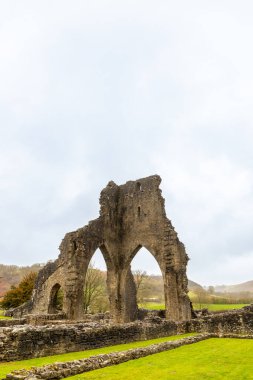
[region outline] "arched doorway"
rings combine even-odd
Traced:
[[[84,284],[84,312],[85,314],[89,313],[93,314],[98,313],[103,313],[109,310],[109,301],[107,289],[107,266],[101,250],[98,247],[92,256],[90,261],[86,272]]]
[[[137,304],[139,308],[156,309],[165,309],[164,300],[164,286],[162,274],[161,270],[156,260],[147,248],[141,247],[135,255],[131,263],[131,268],[133,275],[136,287]]]
[[[63,308],[63,299],[64,297],[63,290],[60,284],[58,283],[56,283],[52,288],[50,294],[50,299],[48,309],[48,313],[51,314],[56,314],[62,312]]]
[[[140,246],[137,250],[131,262],[131,270],[134,278],[136,289],[136,296],[137,300],[138,308],[153,309],[165,309],[164,298],[164,285],[162,273],[159,265],[157,261],[151,252],[147,248]]]

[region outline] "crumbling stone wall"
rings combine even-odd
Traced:
[[[147,248],[157,261],[160,267],[164,281],[164,289],[167,319],[177,321],[191,319],[191,305],[187,293],[187,286],[186,267],[188,259],[184,246],[179,240],[175,231],[170,221],[166,216],[163,197],[159,188],[161,180],[159,176],[155,175],[150,177],[128,182],[120,187],[111,181],[101,193],[100,200],[100,215],[98,219],[91,221],[88,225],[73,232],[67,233],[60,246],[60,255],[55,262],[47,264],[39,273],[33,298],[33,304],[32,313],[36,314],[55,313],[53,301],[55,294],[55,290],[61,287],[64,293],[63,304],[63,310],[69,319],[77,320],[83,317],[83,289],[88,265],[96,249],[100,248],[107,266],[107,283],[110,306],[110,311],[116,322],[128,322],[136,319],[138,314],[136,296],[136,289],[131,270],[131,262],[141,247]]]
[[[44,379],[48,380],[59,379],[91,371],[109,366],[118,364],[162,352],[170,350],[187,345],[196,343],[212,337],[212,334],[203,334],[179,339],[175,341],[171,341],[150,345],[146,347],[131,349],[123,351],[97,355],[85,359],[81,359],[67,362],[59,362],[39,367],[34,367],[29,370],[17,370],[7,375],[6,379],[11,380],[27,380]]]
[[[220,335],[233,334],[243,335],[248,334],[252,336],[253,334],[253,310],[242,309],[240,310],[230,311],[222,313],[212,314],[186,322],[187,326],[186,331],[190,332],[213,333]]]
[[[77,351],[91,349],[119,344],[132,342],[173,335],[184,332],[184,322],[179,323],[163,320],[158,323],[150,322],[133,322],[122,325],[102,325],[94,323],[83,323],[67,325],[55,325],[35,326],[29,325],[0,328],[0,361],[12,361]]]
[[[3,327],[9,327],[19,325],[23,325],[27,323],[27,322],[26,318],[21,318],[23,319],[0,319],[0,328]]]
[[[25,325],[4,327],[0,327],[0,361],[11,361],[84,350],[143,340],[192,332],[197,332],[205,334],[213,334],[220,337],[234,337],[253,338],[253,312],[246,309],[229,312],[210,315],[188,321],[177,322],[169,321],[155,316],[142,321],[137,321],[125,324],[110,324],[98,322],[63,324],[64,321],[54,321],[61,324],[55,323],[51,321],[51,324],[41,326]]]

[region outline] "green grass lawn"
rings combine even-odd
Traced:
[[[12,319],[12,317],[8,317],[1,315],[0,314],[0,319]]]
[[[220,339],[214,338],[194,344],[182,347],[169,351],[153,355],[114,366],[71,377],[67,380],[128,380],[132,379],[141,380],[171,380],[208,380],[212,379],[219,380],[245,380],[253,379],[253,340],[233,339]]]
[[[132,343],[118,345],[101,348],[92,350],[88,350],[79,352],[75,352],[64,354],[45,357],[26,360],[11,362],[6,362],[0,363],[0,380],[4,377],[9,373],[15,370],[21,369],[23,368],[27,369],[33,366],[40,366],[56,362],[64,362],[79,359],[86,358],[90,356],[100,354],[113,352],[126,350],[131,348],[144,347],[155,343],[159,343],[164,342],[170,340],[174,340],[193,335],[196,334],[183,334],[185,335],[180,335],[160,338],[151,340],[134,342]]]
[[[11,319],[11,317],[5,317],[4,314],[5,310],[1,309],[0,310],[0,319]]]
[[[194,304],[193,305],[194,309],[206,308],[210,311],[220,311],[224,310],[239,309],[247,305],[245,304],[200,304],[196,303]],[[164,303],[146,303],[144,304],[140,304],[139,307],[148,309],[152,310],[156,310],[165,309],[165,307]]]

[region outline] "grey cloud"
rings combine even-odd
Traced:
[[[75,0],[37,3],[9,1],[2,8],[0,19],[0,102],[1,120],[0,205],[1,209],[0,262],[24,264],[46,261],[57,256],[57,248],[64,233],[83,225],[97,216],[99,191],[112,179],[119,184],[125,181],[157,173],[163,177],[162,187],[168,215],[185,244],[191,260],[189,270],[191,278],[206,283],[242,281],[249,275],[248,268],[253,258],[251,231],[253,199],[252,152],[252,71],[253,55],[250,48],[252,31],[251,18],[252,4],[247,0],[242,7],[236,1],[192,2],[111,1],[107,2],[96,0],[92,2]],[[240,275],[234,270],[232,265],[240,267]]]

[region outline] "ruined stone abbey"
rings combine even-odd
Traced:
[[[211,313],[206,309],[193,311],[187,293],[187,284],[186,267],[188,259],[184,246],[179,240],[173,226],[166,216],[163,197],[159,188],[161,178],[157,175],[129,182],[120,186],[110,181],[106,188],[102,190],[100,198],[100,214],[97,219],[89,222],[87,226],[66,234],[60,246],[60,254],[54,262],[50,262],[39,272],[32,300],[13,310],[16,319],[0,320],[0,362],[14,361],[63,353],[87,350],[102,347],[194,332],[194,336],[150,345],[143,347],[104,354],[67,362],[57,362],[49,365],[14,371],[6,376],[5,380],[54,380],[121,363],[156,353],[165,351],[211,338],[229,337],[234,338],[253,339],[253,305],[221,313]],[[136,298],[136,288],[131,269],[131,262],[141,247],[147,248],[160,266],[163,278],[166,309],[166,318],[158,311],[138,310]],[[107,285],[110,304],[110,314],[84,315],[83,304],[83,297],[86,274],[91,258],[99,247],[107,265]],[[63,313],[58,313],[56,300],[59,289],[63,289]]]
[[[173,321],[189,320],[191,316],[191,305],[188,295],[186,269],[188,258],[184,246],[180,241],[170,221],[166,216],[163,197],[159,188],[162,179],[157,175],[132,181],[120,186],[111,181],[102,191],[100,197],[100,216],[95,220],[91,221],[84,227],[66,234],[61,244],[59,257],[53,262],[48,263],[39,273],[32,301],[31,314],[54,314],[56,294],[60,288],[64,291],[63,309],[68,319],[77,320],[83,318],[83,291],[87,269],[91,259],[97,248],[101,249],[107,268],[107,286],[110,304],[110,312],[115,322],[128,322],[136,319],[138,310],[136,298],[136,288],[131,269],[131,262],[141,247],[145,247],[154,257],[159,265],[163,276],[166,311],[166,318]]]

